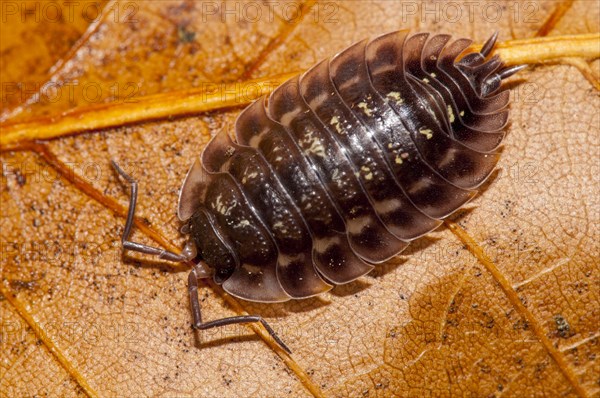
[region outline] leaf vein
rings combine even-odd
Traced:
[[[445,223],[458,239],[466,245],[468,249],[486,268],[499,285],[513,306],[520,315],[528,321],[534,334],[553,360],[577,394],[582,397],[587,397],[587,394],[577,379],[576,375],[573,370],[568,364],[560,351],[555,347],[547,336],[538,320],[534,317],[533,313],[526,308],[506,277],[501,272],[483,250],[467,232],[454,222],[446,220]]]

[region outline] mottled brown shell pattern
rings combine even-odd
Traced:
[[[284,83],[268,96],[262,97],[244,110],[235,123],[235,143],[226,132],[216,135],[189,171],[180,195],[179,216],[185,222],[203,261],[216,271],[214,277],[232,295],[253,301],[274,302],[313,296],[329,290],[333,284],[343,284],[369,272],[374,266],[398,254],[413,240],[438,227],[443,219],[474,197],[476,189],[493,171],[499,156],[496,150],[502,141],[508,118],[509,91],[499,91],[502,79],[516,72],[517,68],[505,68],[498,57],[485,57],[495,42],[495,36],[488,41],[480,53],[470,53],[457,62],[457,58],[472,42],[466,39],[451,41],[448,35],[411,34],[398,30],[372,40],[356,43],[332,58],[319,63],[305,73]]]

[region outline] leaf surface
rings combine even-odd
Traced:
[[[80,42],[85,42],[87,35],[92,33],[102,17],[102,11],[106,1],[96,1],[84,0],[80,2],[65,2],[61,4],[57,2],[40,1],[4,2],[1,10],[0,39],[0,81],[2,89],[2,110],[0,120],[6,120],[21,112],[19,105],[29,101],[37,93],[50,100],[56,98],[58,85],[48,79],[53,70],[61,68],[63,60],[76,50]],[[109,6],[105,12],[110,13]]]
[[[188,168],[211,136],[224,129],[231,132],[238,109],[138,124],[52,140],[42,150],[3,152],[2,209],[2,353],[0,391],[9,396],[47,394],[66,396],[336,396],[598,396],[599,280],[599,103],[598,94],[583,69],[597,76],[599,62],[570,61],[530,68],[513,80],[512,120],[497,174],[487,183],[478,197],[441,229],[413,243],[401,256],[380,266],[369,275],[314,299],[267,305],[229,299],[217,286],[205,284],[200,290],[204,319],[210,320],[238,314],[241,309],[264,316],[294,352],[291,358],[280,354],[244,325],[201,332],[199,345],[191,331],[185,270],[135,255],[121,258],[120,239],[124,219],[111,211],[111,199],[126,207],[128,191],[109,167],[110,158],[118,162],[140,182],[137,215],[170,244],[180,248],[183,243],[175,213],[178,190]],[[544,27],[550,35],[596,32],[598,24],[598,3],[584,1],[568,4],[559,19],[550,23],[559,2],[522,2],[501,9],[497,21],[492,6],[457,3],[462,14],[456,18],[449,7],[427,3],[356,1],[312,3],[286,3],[263,12],[254,23],[250,3],[227,2],[230,14],[205,8],[213,2],[139,2],[134,22],[106,17],[76,50],[59,60],[64,64],[50,79],[75,88],[72,97],[25,103],[10,121],[60,113],[89,103],[143,100],[144,95],[303,70],[358,40],[401,28],[447,32],[482,42],[497,28],[503,39],[534,37]],[[148,235],[137,227],[133,239],[155,245]],[[93,98],[83,87],[101,87],[101,97]]]

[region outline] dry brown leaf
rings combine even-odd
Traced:
[[[521,73],[513,85],[512,124],[496,177],[489,182],[470,210],[455,216],[448,226],[415,243],[399,258],[378,267],[372,274],[315,299],[272,305],[226,301],[221,290],[210,285],[200,289],[205,319],[215,319],[245,311],[264,315],[295,353],[289,359],[243,326],[203,332],[199,348],[191,331],[185,273],[162,262],[121,259],[119,235],[124,223],[110,198],[126,206],[127,189],[121,185],[107,163],[112,158],[130,170],[141,185],[138,215],[174,247],[182,244],[175,215],[177,193],[187,167],[211,136],[222,129],[231,129],[237,110],[139,124],[55,140],[29,151],[2,153],[2,323],[0,392],[7,396],[41,395],[68,396],[338,396],[598,396],[599,236],[598,93],[576,63],[542,66]],[[482,41],[496,28],[504,39],[531,37],[543,29],[551,34],[597,32],[599,10],[597,2],[577,1],[549,24],[559,2],[455,3],[460,15],[441,3],[344,1],[301,5],[303,17],[287,22],[298,3],[282,3],[250,24],[252,2],[227,4],[241,14],[210,15],[206,5],[220,7],[221,2],[139,2],[134,24],[107,17],[51,78],[67,87],[101,86],[103,95],[98,101],[127,101],[143,95],[298,71],[360,39],[404,27],[446,32]],[[25,120],[32,116],[53,115],[91,102],[81,89],[71,99],[25,103],[11,120]],[[144,243],[154,243],[138,228],[134,237]],[[56,173],[57,161],[66,166],[67,174]],[[598,76],[598,62],[585,65]],[[105,88],[119,87],[118,97]],[[133,97],[125,89],[136,84]]]
[[[20,110],[14,109],[37,92],[44,92],[52,99],[56,87],[48,78],[51,70],[60,68],[62,59],[67,58],[78,48],[78,44],[85,41],[101,19],[101,13],[106,1],[84,0],[59,3],[52,1],[3,1],[1,8],[0,37],[0,47],[1,59],[0,63],[2,91],[2,110],[0,120],[4,120]]]

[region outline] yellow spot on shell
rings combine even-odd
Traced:
[[[428,84],[430,82],[429,79],[425,78],[423,78],[422,81]]]
[[[252,179],[258,176],[258,174],[257,172],[253,172],[249,174],[244,176],[242,180],[243,185],[244,184],[250,179]]]
[[[363,110],[363,111],[367,116],[371,116],[372,112],[372,110],[368,108],[368,104],[367,103],[363,101],[358,104],[358,107]]]
[[[464,117],[464,111],[460,111],[459,115],[462,117],[463,115]]]
[[[404,101],[402,98],[400,93],[398,92],[393,91],[391,92],[390,92],[385,96],[395,101],[397,105],[401,105]]]
[[[339,168],[338,170],[337,168],[333,170],[331,179],[334,181],[340,177],[341,173],[339,172]]]
[[[235,148],[231,146],[229,146],[225,152],[225,156],[230,157],[234,154],[235,150]]]
[[[311,132],[300,142],[304,149],[304,153],[308,155],[311,153],[317,156],[324,157],[326,156],[325,149],[318,137],[312,135],[315,133]]]
[[[361,169],[365,174],[364,178],[369,181],[370,180],[372,180],[373,176],[373,174],[370,169],[370,168],[366,166],[362,166]]]
[[[279,229],[281,233],[282,232],[285,232],[286,229],[284,223],[280,221],[278,221],[273,224],[273,229]]]
[[[230,214],[230,213],[237,204],[237,201],[233,200],[231,203],[231,206],[227,206],[227,204],[223,203],[222,196],[220,193],[216,198],[213,205],[216,211],[226,216]]]
[[[333,125],[338,133],[342,134],[342,130],[341,130],[339,118],[337,116],[333,116],[330,121],[330,125]]]
[[[454,115],[452,107],[449,104],[447,107],[448,115],[450,123],[453,123],[455,120],[455,115]]]
[[[398,164],[402,164],[403,162],[403,161],[400,156],[397,155],[395,158],[395,163]]]
[[[420,130],[419,128],[419,133],[425,135],[427,139],[431,139],[433,134],[432,130],[430,129],[421,128]]]

